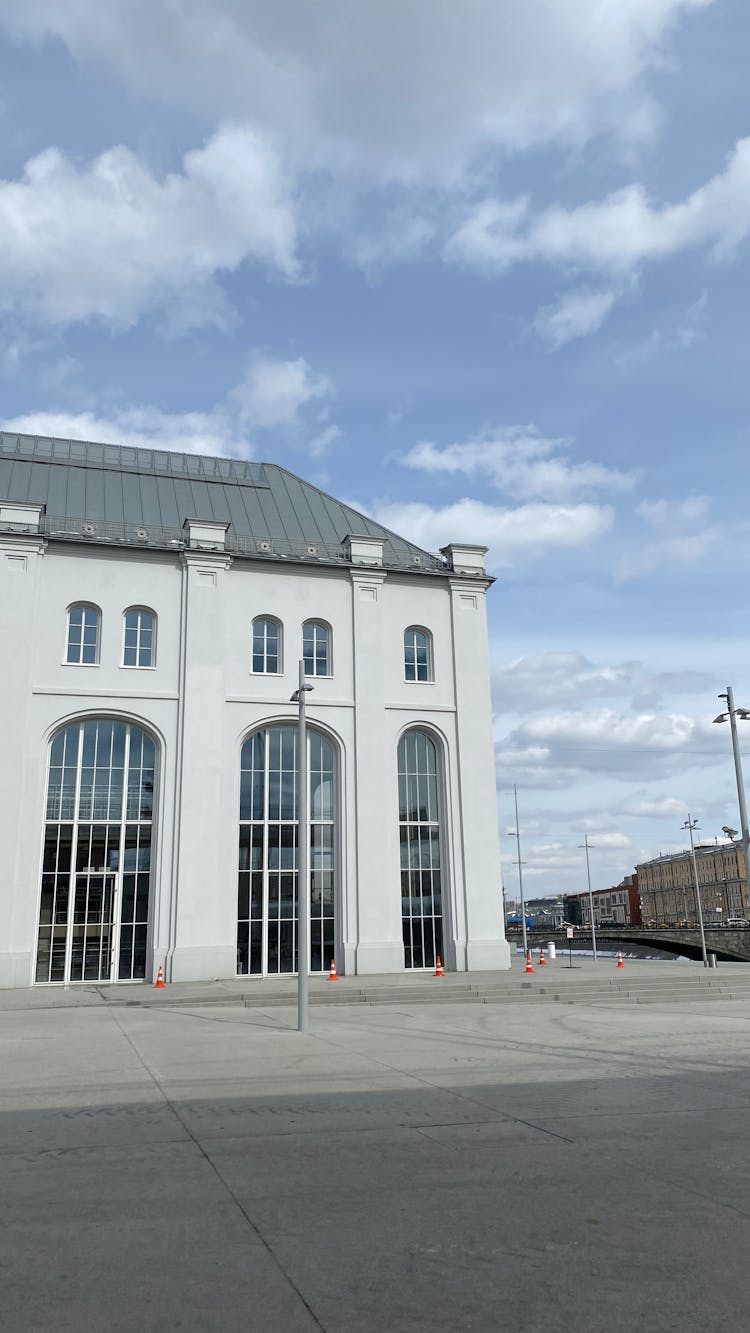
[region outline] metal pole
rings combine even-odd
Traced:
[[[591,922],[593,962],[597,962],[597,949],[593,898],[590,873],[588,836],[586,833],[584,845],[586,857],[587,877],[589,902]]]
[[[297,853],[298,875],[297,883],[298,917],[298,1031],[307,1032],[308,1024],[309,921],[309,885],[308,862],[306,725],[306,713],[305,704],[306,692],[304,659],[300,659],[299,665],[298,706],[298,844]]]
[[[742,915],[746,915],[750,904],[750,834],[748,830],[748,823],[739,743],[732,686],[727,685],[726,697],[731,731],[735,772],[740,818],[743,853],[745,864],[745,902]]]
[[[708,963],[704,927],[699,881],[693,835],[693,831],[697,826],[697,819],[693,821],[688,813],[688,818],[683,827],[689,829],[691,853],[698,920],[700,929],[703,966],[707,967]]]
[[[516,825],[517,861],[518,867],[522,931],[523,951],[525,956],[528,951],[525,905],[523,889],[520,835],[518,815],[517,789],[515,783],[513,787]]]

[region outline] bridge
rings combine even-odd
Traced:
[[[614,925],[596,927],[597,947],[626,951],[633,945],[649,947],[665,952],[698,960],[702,958],[700,931],[697,926],[681,927],[643,927]],[[705,926],[706,952],[716,954],[718,959],[724,961],[750,961],[750,928],[731,929]],[[559,949],[567,949],[570,942],[574,949],[592,948],[591,927],[575,926],[573,941],[568,941],[565,927],[555,930],[532,928],[527,929],[528,946],[535,948],[553,940]],[[507,936],[509,942],[519,944],[523,941],[520,927],[508,927]]]

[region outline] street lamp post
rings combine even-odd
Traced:
[[[702,957],[704,967],[708,966],[702,906],[693,834],[698,822],[697,819],[691,819],[689,815],[682,827],[689,829],[691,853],[696,901],[696,906],[701,938]]]
[[[308,1026],[309,949],[309,894],[307,816],[306,694],[315,687],[305,682],[305,666],[303,658],[299,662],[299,684],[289,701],[298,703],[298,836],[297,859],[298,875],[297,884],[298,924],[297,936],[298,952],[298,1031],[306,1033]]]
[[[586,833],[584,843],[577,846],[585,848],[589,904],[591,924],[593,961],[596,962],[598,957],[597,950],[596,933],[594,915],[594,907],[590,873],[589,852],[590,844]]]
[[[516,783],[513,787],[516,828],[510,835],[516,838],[517,852],[517,861],[519,881],[519,890],[521,913],[523,952],[525,957],[528,951],[526,924],[526,917],[522,875],[521,844],[518,817],[518,804]]]
[[[717,696],[727,701],[727,711],[714,719],[715,724],[729,720],[732,740],[735,774],[738,798],[742,844],[745,866],[745,902],[743,908],[743,915],[750,911],[750,842],[741,759],[736,719],[746,720],[750,719],[750,709],[735,707],[732,687],[727,685],[726,692]]]

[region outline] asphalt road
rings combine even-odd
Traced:
[[[748,1261],[750,1250],[750,1000],[637,1005],[531,1004],[314,1009],[307,1037],[294,1032],[294,1009],[73,1007],[0,1012],[0,1211],[0,1326],[4,1333],[85,1331],[267,1333],[409,1333],[414,1330],[610,1333],[621,1330],[740,1333],[750,1327]]]

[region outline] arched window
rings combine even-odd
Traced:
[[[45,835],[36,968],[36,982],[143,980],[146,975],[152,833],[156,752],[154,741],[137,727],[119,720],[101,719],[73,723],[55,736],[49,754]]]
[[[241,755],[237,969],[239,974],[273,975],[296,972],[298,908],[297,875],[298,819],[298,734],[295,725],[269,727],[253,734],[243,745]],[[335,934],[334,891],[334,812],[335,752],[328,739],[309,728],[307,764],[309,788],[309,850],[310,972],[326,971],[334,956]]]
[[[146,608],[132,607],[124,613],[123,667],[151,668],[155,667],[156,637],[156,615]]]
[[[80,603],[69,606],[67,620],[66,651],[65,664],[88,665],[95,665],[99,663],[101,614],[98,608],[90,604]]]
[[[406,681],[433,681],[432,638],[429,632],[423,628],[413,626],[406,629],[404,633],[404,675]]]
[[[319,621],[307,621],[303,626],[303,653],[305,674],[309,676],[330,676],[332,672],[331,639],[331,631],[328,625]]]
[[[410,730],[402,736],[398,748],[399,823],[404,956],[406,969],[434,967],[438,954],[443,961],[442,882],[439,772],[436,745],[425,731]]]
[[[281,625],[276,619],[269,617],[258,617],[253,620],[252,653],[252,673],[269,674],[278,674],[282,672],[282,642]]]

